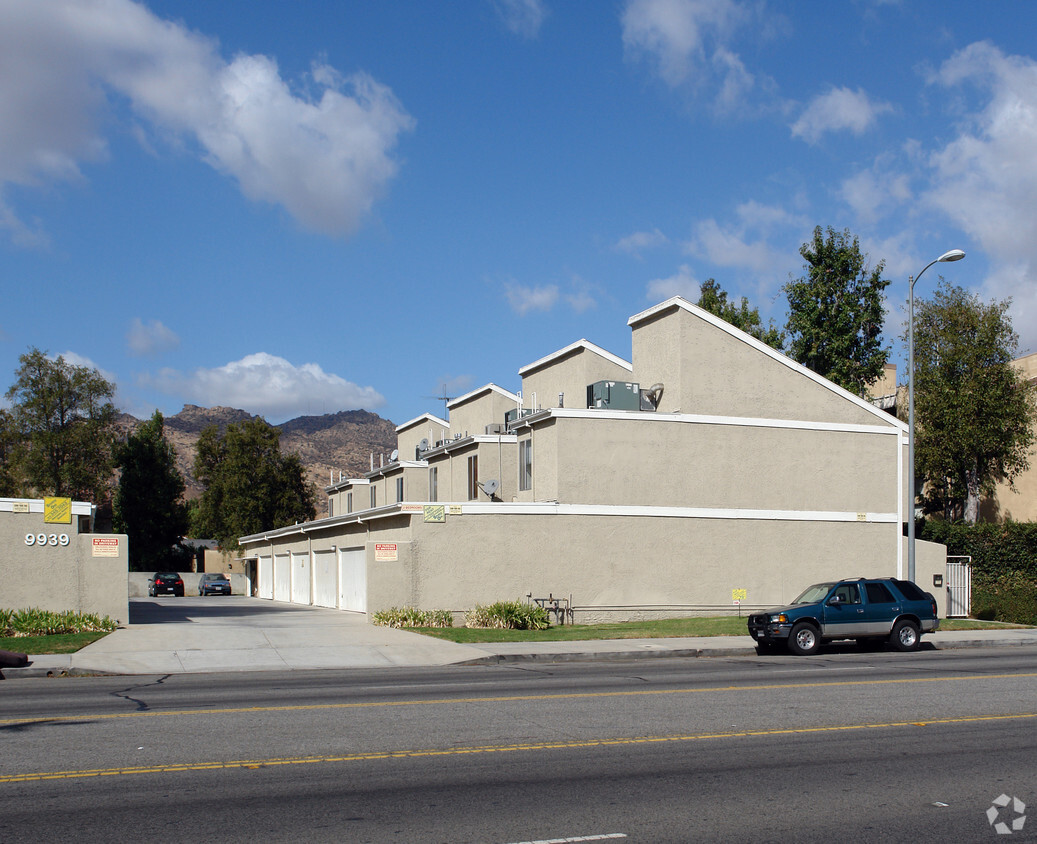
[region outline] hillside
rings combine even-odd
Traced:
[[[283,452],[297,454],[306,470],[307,476],[320,493],[332,478],[359,476],[370,470],[370,455],[388,454],[396,448],[395,424],[363,409],[318,416],[304,416],[282,423],[280,444]],[[165,436],[176,450],[177,466],[187,485],[186,497],[192,499],[200,496],[203,490],[193,475],[195,446],[203,429],[214,424],[225,430],[227,425],[258,418],[244,411],[225,407],[203,408],[187,404],[180,413],[164,418]],[[120,427],[126,432],[134,431],[142,421],[124,413],[119,420]],[[318,517],[323,515],[325,504],[322,495],[318,494],[317,501]]]

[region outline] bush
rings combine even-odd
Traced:
[[[977,618],[1023,624],[1037,624],[1037,523],[978,524],[974,526],[961,523],[952,524],[939,521],[926,521],[919,535],[920,539],[945,544],[951,556],[970,556],[972,560],[972,600],[971,615]]]
[[[429,627],[437,627],[441,628],[453,626],[453,613],[447,610],[422,610],[412,607],[406,607],[400,608],[394,607],[389,609],[376,612],[371,618],[374,624],[396,628]]]
[[[512,601],[508,602],[497,602],[488,606],[477,606],[465,614],[465,626],[469,628],[491,628],[500,629],[543,630],[550,626],[548,614],[545,609],[540,606]]]
[[[45,611],[37,608],[19,610],[0,610],[0,637],[19,637],[72,634],[86,632],[110,632],[116,630],[117,623],[107,616],[102,617],[95,614],[87,614],[70,611],[58,612]]]

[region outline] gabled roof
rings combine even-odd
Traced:
[[[632,364],[585,339],[581,339],[563,348],[519,369],[519,375],[523,376],[554,361],[562,358],[576,350],[581,349],[588,351],[601,357],[616,365],[629,371],[633,370]]]
[[[486,385],[454,399],[447,404],[447,408],[450,409],[465,403],[486,393],[495,392],[499,394],[510,401],[518,403],[520,400],[520,396],[504,389],[492,383]]]
[[[398,433],[415,426],[420,423],[430,422],[447,429],[450,427],[448,422],[430,413],[426,413],[396,427],[395,432]]]
[[[856,405],[886,422],[907,430],[907,424],[840,386],[809,369],[717,316],[691,303],[680,296],[675,296],[629,318],[628,324],[632,329],[638,324],[674,307],[689,312],[740,341],[750,346],[783,365]]]

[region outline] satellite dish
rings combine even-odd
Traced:
[[[429,449],[430,444],[428,438],[423,438],[418,445],[418,451],[425,451]]]
[[[490,479],[480,483],[479,486],[487,496],[492,498],[499,488],[500,485],[498,480],[494,479]]]
[[[397,462],[399,455],[399,451],[395,448],[391,453],[389,459],[391,464]]]

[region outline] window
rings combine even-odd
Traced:
[[[396,478],[396,502],[402,502],[404,499],[404,481],[403,476]]]
[[[328,514],[329,518],[334,515],[334,499],[331,497],[328,498],[327,506]]]
[[[428,493],[429,501],[434,502],[438,502],[438,467],[430,467],[429,472],[429,489]]]
[[[377,505],[377,486],[372,485],[370,489],[370,504],[371,508],[375,508]]]
[[[526,439],[518,442],[519,468],[519,489],[524,491],[532,489],[532,439]]]
[[[468,458],[468,500],[477,500],[479,488],[478,483],[478,456],[474,455]]]
[[[856,584],[844,584],[839,585],[832,597],[838,598],[842,604],[858,604],[861,602],[858,588]]]
[[[896,599],[885,585],[881,583],[868,582],[865,585],[866,592],[869,603],[883,604],[884,603],[894,603]]]
[[[348,491],[346,498],[346,512],[350,514],[353,510],[353,493]]]

